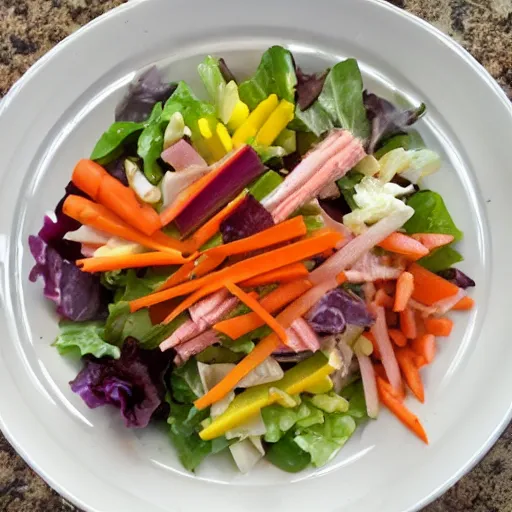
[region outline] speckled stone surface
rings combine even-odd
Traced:
[[[15,81],[41,56],[70,33],[97,16],[123,3],[123,0],[0,0],[0,97],[4,95]],[[413,13],[432,23],[458,41],[480,61],[496,79],[512,99],[512,0],[391,0],[392,3]],[[426,508],[423,512],[512,512],[512,425],[507,430],[482,462],[443,496]],[[29,468],[0,434],[0,512],[72,512],[77,510],[53,491]]]

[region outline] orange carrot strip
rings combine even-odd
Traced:
[[[419,242],[413,238],[402,233],[396,232],[388,236],[388,237],[378,244],[378,246],[388,251],[407,256],[409,259],[416,260],[428,254],[429,250]]]
[[[377,376],[377,387],[379,392],[379,396],[382,403],[408,428],[418,437],[428,445],[428,439],[424,429],[419,420],[412,412],[408,410],[402,402],[392,395],[383,383],[386,381]]]
[[[407,270],[413,275],[414,281],[414,289],[412,298],[426,305],[430,306],[438,301],[452,296],[459,291],[458,287],[445,279],[433,273],[416,263],[412,263]]]
[[[154,238],[139,232],[127,224],[120,218],[102,205],[80,196],[70,195],[66,199],[63,205],[63,212],[74,219],[83,224],[133,242],[138,243],[148,248],[158,251],[175,253],[176,250],[182,252],[183,247],[181,242],[165,235],[161,233],[162,237]],[[168,243],[164,245],[161,240],[164,236]]]
[[[276,350],[280,344],[280,339],[275,333],[271,333],[257,344],[255,348],[227,374],[225,378],[212,388],[204,395],[194,402],[195,407],[201,410],[220,400],[236,387],[237,384],[249,373],[260,364]]]
[[[197,250],[209,240],[217,233],[219,232],[221,223],[234,212],[247,196],[247,191],[245,190],[228,204],[219,212],[196,231],[189,240],[194,248],[194,250]]]
[[[395,299],[393,309],[395,312],[399,312],[404,311],[413,293],[414,287],[414,279],[412,274],[408,272],[403,272],[399,277],[397,281]]]
[[[469,310],[473,308],[475,304],[474,300],[470,297],[466,296],[460,300],[455,306],[453,306],[452,310]]]
[[[194,275],[199,277],[209,272],[217,267],[229,256],[248,253],[255,250],[267,248],[289,240],[303,236],[308,232],[302,216],[297,216],[253,235],[230,243],[209,249],[204,252],[201,261],[194,271]]]
[[[405,310],[400,312],[400,327],[402,331],[406,338],[410,339],[414,339],[417,335],[417,330],[414,313],[408,306]]]
[[[427,333],[431,334],[435,336],[440,336],[442,337],[450,335],[453,328],[453,321],[447,317],[439,318],[432,317],[425,320],[425,325]]]
[[[77,164],[72,175],[72,182],[81,190],[93,199],[113,212],[131,226],[149,236],[162,227],[158,213],[151,206],[141,203],[132,189],[124,185],[118,180],[112,176],[101,166],[92,160],[82,159]]]
[[[189,261],[181,266],[178,270],[171,275],[156,291],[161,291],[178,285],[188,280],[191,274],[195,267],[194,261]]]
[[[183,257],[180,252],[176,251],[175,255],[169,252],[153,252],[116,256],[94,257],[77,260],[76,264],[82,271],[91,273],[125,269],[130,268],[136,268],[152,266],[172,265],[182,263],[186,261]]]
[[[231,266],[192,281],[131,301],[130,306],[132,312],[169,299],[178,296],[193,292],[206,285],[213,283],[213,292],[223,287],[223,283],[228,280],[236,283],[241,282],[258,275],[292,263],[306,259],[324,250],[328,247],[334,247],[340,240],[340,234],[330,231],[316,236],[299,241],[272,251],[267,252],[237,263]]]
[[[405,380],[408,386],[419,401],[423,404],[425,399],[424,392],[424,387],[417,367],[415,363],[415,354],[410,349],[402,348],[395,351],[396,357]]]
[[[427,364],[430,364],[433,360],[435,356],[436,350],[435,337],[431,334],[426,334],[415,339],[411,343],[411,349],[420,356],[424,358]]]
[[[426,332],[425,321],[421,312],[417,310],[413,310],[416,326],[416,336],[414,337],[419,337],[425,334],[426,334]]]
[[[393,298],[386,293],[383,288],[381,288],[377,290],[374,300],[377,305],[388,309],[393,308],[394,303]]]
[[[413,238],[418,241],[426,247],[431,251],[436,248],[446,245],[454,241],[454,236],[448,234],[426,233],[417,233],[412,235],[412,239]]]
[[[226,282],[226,287],[229,291],[261,318],[265,324],[266,324],[274,331],[284,344],[287,344],[288,336],[283,328],[270,313],[269,313],[260,305],[258,301],[252,298],[236,285],[230,282]]]
[[[260,304],[264,309],[270,313],[274,313],[304,293],[312,287],[311,283],[306,280],[300,280],[288,283],[282,285],[261,299]],[[212,328],[227,335],[232,339],[236,339],[248,333],[264,324],[263,320],[255,313],[250,313],[218,322]]]
[[[303,262],[297,262],[260,275],[240,283],[240,286],[245,287],[255,287],[273,283],[284,283],[307,277],[309,273]]]
[[[395,344],[399,347],[405,347],[407,344],[407,339],[403,332],[398,329],[390,328],[392,329],[388,329],[388,332],[390,337]]]

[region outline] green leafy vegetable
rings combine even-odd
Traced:
[[[198,72],[209,96],[212,102],[217,103],[219,94],[219,89],[222,84],[225,86],[226,82],[220,70],[219,63],[219,59],[208,55],[198,66]]]
[[[362,381],[359,377],[357,380],[343,388],[341,394],[345,399],[349,401],[349,407],[347,414],[351,416],[359,423],[368,419],[367,412],[366,403],[364,395],[364,390]]]
[[[293,409],[283,407],[279,405],[271,405],[263,408],[261,411],[262,417],[267,431],[264,437],[265,442],[275,443],[281,439],[287,431],[288,431],[294,426],[298,419],[297,411]]]
[[[161,168],[157,161],[160,157],[163,150],[165,124],[162,120],[162,105],[159,101],[154,107],[150,117],[138,140],[138,154],[142,159],[144,164],[143,168],[145,176],[153,185],[157,185],[163,177],[163,173]]]
[[[136,136],[143,130],[145,125],[144,123],[126,122],[116,122],[111,125],[108,130],[104,133],[96,144],[91,154],[91,159],[99,162],[102,164],[106,164],[118,157],[122,149],[123,145]]]
[[[301,449],[310,454],[312,464],[317,467],[323,466],[333,458],[354,432],[356,428],[356,422],[349,414],[334,413],[332,414],[325,414],[325,420],[323,424],[315,425],[305,429],[293,439]]]
[[[293,433],[289,433],[274,444],[271,445],[266,454],[267,460],[277,467],[286,472],[295,473],[304,469],[311,463],[311,455],[307,452],[301,449],[294,439]]]
[[[435,233],[448,234],[454,236],[455,242],[462,239],[463,233],[457,228],[450,215],[442,198],[438,193],[428,190],[424,190],[418,192],[409,198],[407,204],[415,210],[415,213],[404,226],[404,228],[408,234],[421,233]],[[436,272],[448,268],[452,265],[463,260],[462,255],[452,248],[451,244],[439,248],[417,262],[431,271]]]
[[[169,121],[172,115],[176,112],[180,112],[184,119],[185,123],[190,129],[192,134],[191,138],[193,143],[196,148],[203,156],[208,155],[208,151],[205,149],[205,145],[199,130],[198,123],[199,119],[204,118],[208,120],[211,129],[214,133],[217,122],[216,117],[216,110],[214,106],[197,98],[189,87],[185,82],[180,81],[177,88],[166,103],[163,110],[162,119]]]
[[[239,91],[240,99],[248,105],[252,111],[261,101],[267,98],[270,94],[274,93],[281,99],[294,103],[295,99],[295,89],[297,82],[293,58],[289,51],[280,46],[273,46],[264,53],[255,75],[250,79],[244,82],[239,85]]]
[[[171,393],[173,400],[182,403],[192,404],[197,398],[201,396],[204,392],[197,366],[197,362],[193,359],[189,359],[183,366],[174,369],[171,375],[170,381]]]
[[[328,74],[321,93],[317,100],[329,115],[336,126],[339,126],[348,130],[355,136],[365,140],[369,137],[371,128],[366,114],[366,110],[363,101],[363,85],[362,78],[356,59],[348,59],[335,65]]]
[[[95,321],[83,322],[62,321],[59,323],[60,333],[53,344],[58,350],[61,355],[67,355],[71,353],[82,356],[90,354],[98,358],[106,356],[116,359],[120,358],[120,352],[119,348],[104,341],[104,323]]]
[[[274,190],[283,182],[283,178],[275,171],[270,170],[261,176],[254,182],[248,187],[250,193],[256,200],[261,201]]]
[[[351,171],[343,177],[336,182],[345,200],[351,209],[354,210],[358,208],[358,206],[353,198],[355,194],[355,186],[360,183],[364,176],[364,174],[353,171]]]
[[[330,130],[334,127],[334,124],[327,112],[317,100],[311,107],[303,111],[302,111],[297,104],[295,111],[295,117],[288,126],[291,129],[301,132],[311,132],[318,137]]]
[[[382,146],[374,153],[375,159],[380,159],[384,155],[394,149],[401,148],[408,150],[421,149],[425,147],[424,141],[419,133],[415,130],[411,130],[406,134],[396,135],[386,140]]]
[[[242,359],[243,355],[239,353],[236,353],[231,350],[222,346],[210,346],[196,356],[195,359],[200,362],[207,364],[211,364],[236,363]]]

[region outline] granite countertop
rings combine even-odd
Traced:
[[[13,83],[26,71],[29,66],[66,36],[95,17],[121,4],[125,0],[0,0],[0,98],[5,94]],[[390,0],[394,4],[411,12],[430,22],[458,41],[484,65],[512,99],[512,0]],[[426,508],[424,512],[512,512],[512,426],[510,426],[481,463],[443,496]],[[0,433],[0,512],[70,512],[77,511],[56,493],[24,463]]]

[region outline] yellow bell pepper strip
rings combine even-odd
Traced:
[[[295,107],[294,104],[286,100],[282,100],[277,107],[270,115],[262,127],[261,127],[256,136],[256,143],[259,144],[269,146],[272,144],[282,131],[294,117],[294,111]]]
[[[305,389],[304,391],[313,394],[320,394],[327,393],[333,389],[334,385],[332,380],[328,375],[321,380]]]
[[[234,132],[246,121],[249,116],[250,112],[248,107],[245,103],[240,100],[238,100],[227,124],[229,129]]]
[[[215,133],[211,130],[208,119],[204,118],[198,119],[198,127],[201,134],[204,139],[209,150],[213,157],[214,161],[221,160],[227,153],[218,137],[216,131]]]
[[[247,119],[235,132],[232,138],[233,140],[234,147],[237,147],[243,144],[250,138],[256,136],[259,130],[264,124],[271,114],[278,107],[278,100],[277,95],[271,94],[257,106]]]
[[[279,381],[253,387],[236,396],[226,411],[215,419],[205,428],[200,433],[200,437],[204,440],[210,440],[222,435],[227,431],[239,425],[259,412],[262,408],[272,404],[278,399],[277,393],[270,393],[270,388],[276,388],[290,395],[294,395],[302,392],[322,381],[339,367],[337,357],[327,357],[323,352],[318,352],[310,358],[299,363],[285,373],[283,378]]]
[[[233,143],[230,135],[226,127],[219,121],[216,126],[216,135],[222,146],[225,152],[228,153],[233,149]]]

